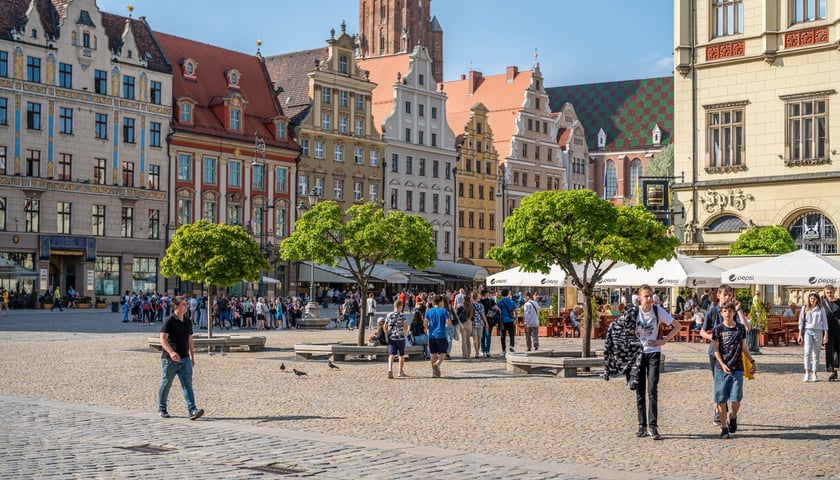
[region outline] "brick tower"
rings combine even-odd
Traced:
[[[359,0],[359,57],[366,58],[404,53],[410,54],[416,44],[426,46],[432,59],[432,71],[437,82],[443,82],[443,31],[436,18],[430,15],[430,0],[405,1],[389,0]]]

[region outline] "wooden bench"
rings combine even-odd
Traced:
[[[566,351],[556,350],[540,350],[532,352],[516,353],[506,355],[506,368],[509,373],[530,374],[537,368],[557,369],[558,373],[562,370],[565,377],[575,377],[579,368],[604,367],[603,351],[597,350],[593,353],[597,356],[583,358],[580,350],[570,350]]]
[[[257,351],[265,349],[266,337],[262,336],[254,336],[226,335],[210,337],[199,335],[194,335],[193,338],[196,352],[208,351],[208,349],[213,351],[220,350],[227,352],[232,347],[248,347],[249,351]],[[160,336],[148,338],[149,347],[153,351],[162,351],[162,347],[160,343]]]
[[[329,358],[333,361],[344,361],[348,355],[366,357],[372,357],[375,359],[387,359],[388,355],[388,345],[374,346],[361,346],[354,344],[337,343],[319,344],[302,343],[300,344],[295,344],[294,349],[296,355],[296,359],[300,361],[310,360],[314,357],[321,357],[325,356]],[[413,345],[405,348],[406,359],[412,356],[423,355],[424,350],[422,345]]]

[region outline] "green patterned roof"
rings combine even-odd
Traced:
[[[586,132],[586,140],[590,151],[596,151],[598,130],[603,129],[607,136],[605,150],[619,151],[653,147],[651,131],[656,124],[661,130],[661,146],[670,143],[673,128],[674,104],[673,77],[661,77],[656,78],[545,88],[550,100],[551,111],[559,112],[565,103],[571,103]]]

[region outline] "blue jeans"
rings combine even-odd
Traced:
[[[162,378],[158,394],[158,409],[166,409],[168,395],[175,376],[178,375],[182,389],[182,393],[187,405],[188,412],[196,408],[192,383],[192,365],[190,357],[186,357],[177,362],[166,359],[161,359],[162,367]]]
[[[122,309],[123,317],[122,319],[124,322],[128,322],[129,308],[128,302],[127,302],[122,305]]]
[[[454,325],[447,325],[445,328],[446,337],[448,344],[447,353],[448,355],[451,351],[452,346],[453,342],[453,338],[455,329]]]
[[[347,314],[348,318],[348,327],[351,328],[356,328],[357,326],[357,314]]]
[[[491,344],[491,328],[483,328],[482,331],[480,340],[481,350],[484,353],[489,353]]]

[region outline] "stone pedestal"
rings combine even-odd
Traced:
[[[297,320],[297,327],[300,329],[325,329],[331,320],[327,318],[305,317]]]

